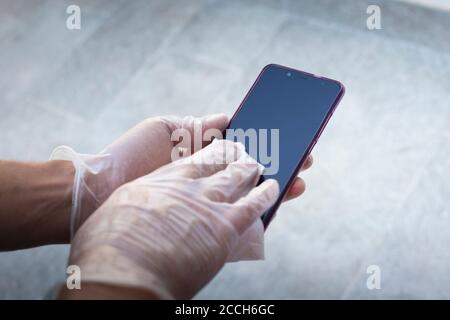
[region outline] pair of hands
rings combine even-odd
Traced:
[[[76,234],[71,248],[70,264],[76,264],[81,268],[83,281],[104,283],[146,289],[161,298],[190,298],[216,274],[227,260],[256,257],[246,249],[253,243],[261,247],[263,231],[259,216],[274,203],[278,196],[278,184],[273,180],[268,180],[259,186],[255,187],[263,168],[247,155],[242,145],[226,141],[215,140],[212,144],[191,156],[171,163],[171,156],[174,146],[172,135],[176,129],[185,129],[192,133],[200,125],[202,133],[209,129],[225,130],[229,120],[224,114],[200,118],[188,117],[184,118],[168,117],[151,118],[134,127],[96,156],[79,155],[65,148],[56,149],[53,158],[71,158],[77,170],[74,188],[74,206],[72,214],[72,230]],[[285,198],[290,200],[300,195],[306,189],[303,180],[296,178]],[[198,161],[203,158],[219,160],[209,164]],[[310,167],[313,161],[309,157],[302,169]],[[221,162],[231,153],[233,157]]]

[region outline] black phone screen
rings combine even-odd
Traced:
[[[320,77],[307,73],[277,65],[268,65],[263,70],[230,122],[229,126],[226,132],[226,139],[243,143],[248,153],[266,168],[260,182],[268,178],[276,179],[280,187],[280,198],[271,210],[262,217],[266,226],[279,205],[290,184],[314,145],[344,92],[343,86],[338,81]]]

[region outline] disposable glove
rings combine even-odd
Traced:
[[[55,149],[51,156],[51,160],[68,160],[72,161],[76,170],[72,194],[71,231],[71,238],[86,219],[110,196],[113,191],[123,184],[145,175],[170,162],[175,145],[183,147],[186,156],[202,148],[209,141],[202,141],[202,137],[208,130],[213,129],[220,132],[224,130],[228,124],[228,116],[221,114],[217,114],[200,118],[190,117],[181,118],[172,116],[149,118],[131,129],[97,155],[79,154],[69,147],[61,146]],[[194,139],[179,144],[179,141],[172,141],[175,131],[181,129],[190,133],[193,138],[200,139],[200,144],[194,144]]]
[[[146,289],[164,299],[187,299],[197,293],[221,268],[232,255],[242,236],[276,200],[279,194],[278,182],[270,179],[255,187],[263,168],[245,152],[243,145],[225,140],[215,140],[209,146],[191,156],[168,164],[150,174],[120,187],[108,199],[81,227],[73,240],[69,263],[81,267],[81,282],[91,282]]]

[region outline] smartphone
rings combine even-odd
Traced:
[[[274,205],[261,216],[266,229],[294,179],[313,148],[345,92],[344,86],[338,81],[276,64],[271,64],[264,67],[232,118],[225,132],[225,138],[245,145],[246,151],[261,164],[265,167],[259,183],[270,178],[276,179],[280,187],[280,196]]]

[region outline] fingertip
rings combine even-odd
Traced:
[[[284,200],[286,201],[291,200],[298,197],[304,193],[306,189],[306,185],[305,181],[301,178],[300,177],[296,177],[294,181],[290,187],[286,195]]]
[[[205,126],[208,128],[215,128],[220,130],[224,130],[228,125],[229,121],[229,117],[226,114],[222,113],[219,113],[215,114],[209,115],[205,117]]]
[[[303,170],[301,171],[305,170],[309,169],[312,166],[314,161],[313,162],[313,158],[312,155],[309,155],[302,166],[301,170]]]
[[[279,185],[277,181],[273,179],[266,180],[258,186],[254,188],[245,196],[237,201],[235,204],[236,211],[231,216],[232,223],[241,235],[258,217],[259,217],[275,203],[279,195]]]
[[[267,179],[258,187],[261,188],[260,192],[263,193],[264,193],[270,196],[270,198],[275,199],[279,196],[280,190],[278,181],[274,179]]]

